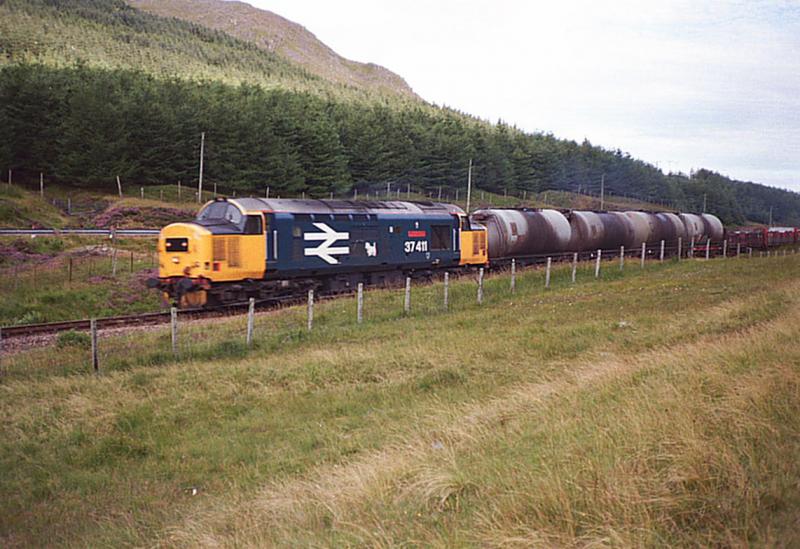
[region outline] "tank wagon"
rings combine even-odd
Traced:
[[[485,209],[477,210],[470,216],[473,222],[486,227],[488,238],[489,259],[512,257],[522,258],[540,253],[565,251],[569,247],[571,236],[570,223],[562,212],[550,209],[533,210],[531,209]]]
[[[619,250],[620,246],[630,249],[656,244],[663,240],[671,246],[676,245],[679,237],[688,245],[692,236],[698,244],[708,239],[719,241],[725,236],[722,224],[714,215],[677,214],[665,212],[626,211],[622,212],[569,211],[522,209],[492,208],[476,211],[471,217],[474,222],[486,227],[488,238],[490,261],[515,259],[524,262],[532,260],[534,255],[564,252],[586,252],[598,250]]]
[[[305,289],[318,288],[330,292],[342,291],[361,282],[372,285],[391,283],[406,276],[428,276],[435,270],[450,269],[487,262],[486,229],[472,224],[464,211],[456,206],[444,203],[391,201],[381,202],[242,198],[238,199],[219,198],[204,205],[193,222],[171,224],[162,229],[159,240],[159,278],[148,281],[150,286],[161,290],[167,298],[185,308],[245,300],[250,297],[261,299],[296,294]]]

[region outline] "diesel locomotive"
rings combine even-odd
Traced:
[[[251,297],[265,299],[293,295],[311,288],[327,292],[345,291],[362,282],[366,285],[392,284],[407,276],[430,277],[435,271],[487,264],[486,228],[471,222],[463,210],[453,205],[435,202],[316,200],[244,198],[236,199],[218,198],[203,206],[194,222],[169,224],[161,231],[159,239],[159,278],[148,281],[150,286],[160,289],[168,299],[182,307],[194,307],[246,300]]]
[[[509,262],[532,263],[543,254],[605,250],[631,249],[664,241],[672,247],[681,238],[685,244],[722,240],[725,228],[716,216],[635,211],[617,212],[562,211],[552,209],[500,208],[479,209],[469,216],[456,205],[434,202],[318,200],[240,198],[236,199],[218,198],[204,205],[193,222],[171,224],[161,230],[159,241],[159,276],[147,284],[162,291],[166,299],[182,307],[196,307],[241,301],[295,296],[311,288],[327,293],[345,292],[358,285],[392,285],[407,277],[429,278],[439,271],[454,271]]]

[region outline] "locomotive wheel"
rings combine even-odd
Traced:
[[[180,308],[197,308],[206,305],[208,298],[206,290],[198,290],[196,291],[188,292],[182,295],[179,302]]]

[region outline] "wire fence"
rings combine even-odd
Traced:
[[[645,262],[641,262],[642,250],[601,250],[593,252],[536,256],[537,261],[522,263],[514,259],[492,271],[481,269],[466,274],[448,273],[431,283],[415,281],[410,278],[400,288],[364,290],[363,286],[353,289],[353,296],[321,300],[310,291],[303,306],[288,306],[282,311],[257,312],[251,304],[247,314],[213,321],[187,319],[174,309],[170,326],[115,329],[85,333],[67,332],[48,338],[22,352],[14,352],[12,339],[5,350],[0,330],[0,372],[24,377],[59,374],[84,374],[88,372],[111,372],[141,366],[155,366],[176,362],[210,361],[246,357],[253,348],[269,353],[310,342],[320,345],[335,344],[365,326],[401,321],[474,309],[510,296],[528,296],[583,282],[616,280],[630,273],[645,273],[648,265],[691,259],[701,262],[717,258],[730,260],[756,257],[752,248],[732,250],[723,243],[706,242],[705,246],[696,246],[678,257],[678,246],[665,246],[662,260],[660,243],[644,247]],[[797,253],[797,247],[775,250],[756,250],[758,257],[779,257]],[[65,352],[53,352],[54,347]]]

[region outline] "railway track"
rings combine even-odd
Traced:
[[[82,331],[90,330],[91,319],[76,320],[20,325],[6,326],[0,327],[2,338],[17,338],[58,333],[71,330]],[[169,323],[171,319],[171,311],[164,311],[106,317],[99,317],[95,319],[98,329],[120,328],[164,324]],[[185,319],[194,320],[198,319],[233,316],[247,312],[250,302],[238,302],[211,308],[178,309],[176,314]],[[256,311],[267,311],[305,302],[306,296],[288,296],[255,301]],[[318,300],[321,301],[352,294],[352,292],[341,292],[337,293],[319,295]]]
[[[11,326],[5,326],[1,328],[3,338],[27,337],[35,335],[52,334],[71,330],[86,331],[90,329],[90,319],[75,320]],[[169,323],[171,316],[170,311],[162,311],[127,315],[95,318],[98,329],[103,329],[142,326]],[[181,317],[195,319],[231,316],[247,310],[248,303],[236,303],[217,308],[205,309],[181,309],[177,311]],[[263,303],[257,303],[259,310],[275,308],[280,304],[274,304],[267,306]]]

